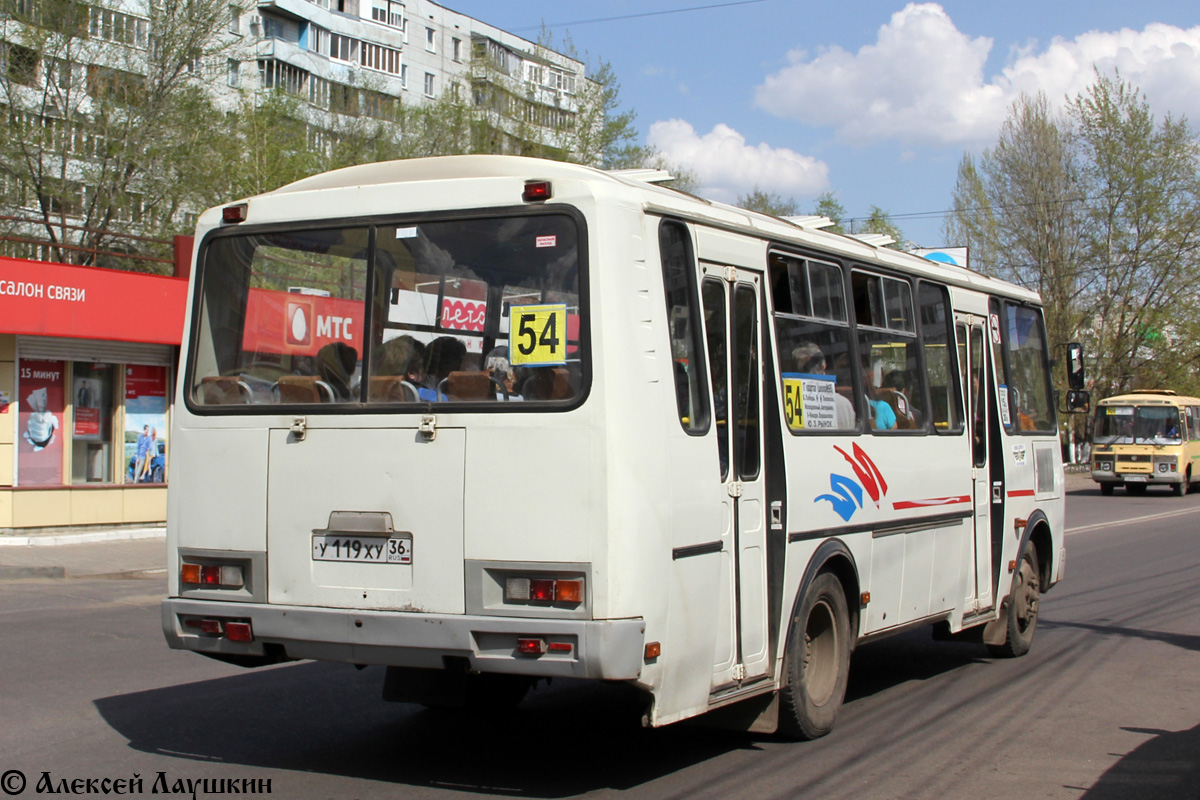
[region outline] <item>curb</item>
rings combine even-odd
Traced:
[[[165,527],[143,529],[126,529],[60,534],[39,534],[24,536],[0,536],[0,548],[7,546],[51,546],[125,540],[135,540],[157,538],[165,538]]]
[[[46,567],[25,567],[0,565],[0,581],[9,581],[27,579],[60,579],[65,578],[65,570],[62,566]]]

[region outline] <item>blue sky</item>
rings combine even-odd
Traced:
[[[567,36],[588,62],[610,61],[619,79],[621,107],[635,112],[640,139],[696,171],[709,198],[731,202],[756,186],[794,199],[807,212],[820,192],[833,190],[851,217],[865,217],[873,204],[891,213],[910,241],[928,248],[956,243],[941,241],[941,212],[948,207],[962,153],[979,152],[992,144],[1010,102],[1022,92],[1043,91],[1057,104],[1090,84],[1095,66],[1110,74],[1115,69],[1142,89],[1157,115],[1185,116],[1200,126],[1200,4],[1196,0],[960,1],[912,3],[866,0],[833,4],[790,0],[611,0],[601,3],[572,0],[441,0],[446,7],[534,40],[544,22],[560,42]]]

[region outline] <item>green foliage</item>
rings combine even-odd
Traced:
[[[908,245],[900,228],[892,219],[889,213],[877,206],[872,205],[868,217],[860,226],[856,226],[855,233],[870,233],[884,235],[891,237],[893,242],[885,246],[892,249],[906,249]]]
[[[759,186],[755,185],[752,191],[746,195],[739,194],[735,204],[740,208],[781,217],[786,216],[794,216],[798,214],[798,206],[794,198],[785,198],[779,194],[762,190]]]
[[[835,192],[824,192],[817,197],[816,204],[812,212],[813,215],[827,217],[835,224],[823,230],[841,234],[846,232],[842,224],[846,216],[845,207],[837,200]]]
[[[1156,386],[1192,392],[1197,388],[1196,368],[1200,360],[1200,317],[1193,289],[1200,277],[1200,143],[1186,122],[1171,117],[1156,121],[1141,91],[1118,75],[1097,75],[1091,86],[1070,101],[1062,114],[1053,112],[1045,96],[1022,96],[1012,106],[995,145],[976,160],[967,155],[960,164],[952,209],[945,226],[947,241],[970,247],[972,264],[982,271],[1026,285],[1043,295],[1050,346],[1081,340],[1087,351],[1089,376],[1099,397],[1134,388]],[[1066,376],[1055,374],[1060,390]]]

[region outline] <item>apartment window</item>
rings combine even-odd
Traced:
[[[328,30],[318,26],[310,24],[309,29],[309,36],[307,46],[310,51],[328,56],[330,53],[330,33]]]
[[[372,8],[372,20],[396,28],[404,28],[404,4],[393,0],[374,0]]]
[[[14,44],[0,44],[0,55],[3,59],[6,75],[11,82],[28,86],[36,85],[40,59],[37,51]]]
[[[273,59],[271,60],[260,60],[258,64],[260,75],[260,87],[266,89],[280,89],[293,94],[301,94],[304,88],[307,72],[291,65]]]
[[[392,74],[400,74],[400,51],[372,43],[361,42],[361,63],[364,67]]]
[[[280,20],[267,16],[262,16],[263,34],[263,38],[276,38],[286,40],[286,29],[284,23]]]
[[[328,80],[315,76],[310,75],[309,80],[309,93],[308,98],[310,103],[322,108],[328,108],[330,104],[330,84]]]
[[[149,41],[149,25],[148,20],[135,17],[108,9],[93,6],[91,10],[89,33],[93,38],[135,46],[141,48],[147,48]]]
[[[240,34],[241,32],[241,27],[240,23],[241,15],[241,10],[239,6],[233,5],[229,5],[229,12],[230,17],[229,28],[229,33]]]
[[[353,38],[337,34],[330,34],[330,58],[341,61],[352,62],[357,60],[358,47],[359,42]]]
[[[436,53],[436,45],[435,30],[432,28],[426,27],[426,38],[425,49],[429,52]]]
[[[227,85],[234,87],[240,86],[240,62],[234,59],[227,59]]]
[[[424,94],[428,97],[434,97],[434,74],[426,72],[425,74],[424,87]]]
[[[400,69],[400,80],[402,88],[407,89],[407,82],[408,68],[407,64],[402,63]]]
[[[461,62],[462,48],[462,41],[457,38],[452,38],[452,57],[455,62]]]

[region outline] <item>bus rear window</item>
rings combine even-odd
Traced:
[[[194,345],[189,374],[190,398],[194,406],[365,405],[424,407],[426,403],[569,402],[581,396],[583,372],[579,244],[576,222],[565,214],[536,215],[240,233],[214,237],[203,250]]]

